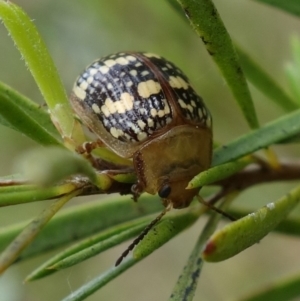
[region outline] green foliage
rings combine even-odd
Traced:
[[[278,281],[269,287],[263,289],[255,293],[239,300],[243,301],[259,301],[270,300],[279,301],[294,300],[299,296],[300,292],[300,276],[295,276],[297,277],[291,277],[287,279],[283,279],[280,281]]]
[[[286,69],[287,76],[289,80],[290,88],[298,105],[300,104],[300,89],[299,85],[300,75],[300,43],[299,38],[295,36],[296,37],[292,37],[291,42],[292,51],[293,55],[293,62],[287,64]]]
[[[251,128],[256,128],[259,126],[251,95],[237,55],[229,35],[220,17],[216,8],[211,0],[202,0],[197,2],[190,0],[178,0],[182,7],[182,8],[190,21],[192,26],[203,42],[208,52],[215,61],[232,91],[248,123]]]
[[[8,86],[0,82],[0,109],[1,113],[0,118],[0,123],[5,126],[9,127],[27,136],[42,145],[60,145],[61,143],[57,132],[51,121],[48,113],[43,110],[43,108],[24,96],[18,93]]]
[[[284,11],[288,12],[297,16],[300,16],[300,4],[298,0],[289,0],[285,1],[279,0],[255,0],[257,1],[268,4],[272,6],[276,7]]]
[[[13,39],[16,46],[19,50],[34,78],[51,112],[52,118],[55,124],[59,129],[63,137],[72,138],[74,139],[74,126],[76,123],[71,110],[71,106],[67,98],[66,94],[55,66],[45,44],[39,34],[34,24],[21,8],[9,2],[1,1],[0,4],[0,16],[9,33]],[[78,135],[78,143],[84,142],[83,137]]]
[[[25,152],[16,163],[17,172],[24,171],[22,175],[14,175],[0,178],[0,207],[11,206],[56,198],[51,205],[31,221],[0,228],[0,274],[12,264],[63,246],[71,245],[53,256],[31,272],[24,280],[29,281],[40,279],[81,262],[138,235],[163,207],[156,197],[143,196],[136,205],[131,199],[117,196],[95,203],[89,202],[68,208],[56,215],[62,206],[76,196],[119,192],[128,193],[136,180],[131,161],[120,157],[102,146],[90,154],[79,148],[89,139],[73,113],[60,77],[47,48],[35,25],[20,7],[10,2],[0,0],[0,17],[33,77],[49,109],[49,113],[30,99],[5,84],[0,83],[0,124],[28,137],[44,147]],[[217,143],[213,155],[212,167],[198,175],[189,183],[187,189],[208,185],[217,186],[205,193],[206,200],[212,207],[219,201],[223,201],[220,207],[239,219],[216,231],[221,215],[213,213],[200,233],[199,238],[168,300],[193,300],[204,261],[220,261],[230,258],[256,243],[273,230],[299,238],[299,215],[287,217],[300,200],[299,185],[277,201],[255,210],[241,209],[232,204],[239,193],[254,185],[272,181],[300,180],[300,167],[296,160],[287,165],[273,155],[272,146],[282,142],[288,147],[294,142],[299,142],[300,124],[299,88],[300,68],[300,43],[297,37],[292,38],[293,61],[287,64],[286,72],[293,97],[257,62],[245,51],[233,44],[229,28],[225,27],[221,14],[211,0],[192,1],[188,0],[168,0],[182,18],[185,13],[192,27],[203,43],[203,47],[218,67],[242,112],[244,118],[251,130],[223,144]],[[63,300],[83,300],[162,246],[198,220],[209,209],[193,203],[190,208],[170,213],[151,229],[123,262],[88,281]],[[278,281],[266,289],[262,289],[241,300],[289,300],[300,295],[299,288],[299,275],[292,278]],[[268,106],[275,104],[284,112],[281,116],[260,126],[247,79],[269,100]],[[299,0],[258,0],[298,17],[300,11]],[[109,168],[94,168],[97,164],[101,165],[104,159]],[[143,296],[152,289],[143,287]],[[179,28],[186,26],[182,21]]]
[[[200,235],[196,244],[187,262],[187,263],[178,279],[173,291],[168,301],[193,300],[194,296],[201,270],[202,269],[203,261],[201,253],[207,241],[216,229],[221,216],[214,212],[206,224]],[[230,196],[222,205],[221,209],[225,209],[231,200]]]
[[[203,252],[203,256],[205,260],[215,262],[227,259],[235,255],[258,242],[278,225],[298,204],[300,200],[299,195],[300,191],[300,187],[297,187],[286,196],[275,202],[270,203],[256,211],[246,216],[216,232],[208,241],[205,249]]]

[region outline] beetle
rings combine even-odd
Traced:
[[[122,254],[115,264],[118,265],[170,208],[186,208],[199,192],[199,188],[191,189],[185,189],[190,180],[201,171],[208,169],[211,163],[212,151],[212,118],[202,99],[195,91],[182,71],[171,62],[155,54],[143,52],[120,52],[95,61],[84,70],[77,79],[74,85],[70,100],[75,112],[83,123],[111,150],[119,156],[132,159],[137,181],[131,188],[135,200],[141,193],[158,194],[161,198],[166,209],[154,220],[148,225],[140,235]]]
[[[201,97],[197,95],[182,71],[169,61],[155,54],[138,52],[122,52],[107,56],[90,64],[76,80],[70,99],[76,113],[82,121],[107,147],[120,156],[126,158],[132,158],[135,172],[137,176],[137,183],[131,188],[136,198],[143,192],[154,194],[158,193],[165,205],[171,204],[173,208],[183,208],[189,205],[194,196],[198,193],[198,189],[185,190],[189,181],[197,174],[210,166],[212,151],[212,121],[211,116]]]

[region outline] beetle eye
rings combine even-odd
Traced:
[[[164,186],[162,186],[162,188],[158,191],[158,195],[162,198],[166,198],[170,195],[171,191],[171,188],[169,184],[164,184]]]

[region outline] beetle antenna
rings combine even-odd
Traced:
[[[236,218],[233,217],[227,213],[211,204],[210,203],[205,201],[200,195],[195,196],[197,197],[198,201],[202,204],[206,206],[210,209],[213,210],[218,213],[232,221],[236,221]]]
[[[172,207],[171,202],[157,217],[148,224],[137,238],[133,240],[133,241],[121,255],[117,260],[115,264],[116,268],[118,266],[129,253],[131,251],[132,251],[135,246],[141,241],[142,241],[146,234],[159,222],[162,218]]]

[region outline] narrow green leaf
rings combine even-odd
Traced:
[[[78,301],[83,300],[98,290],[110,281],[147,256],[160,246],[165,243],[174,236],[187,227],[197,219],[199,215],[191,211],[189,212],[182,212],[172,216],[168,216],[164,219],[148,233],[141,243],[133,250],[133,257],[128,256],[121,264],[116,267],[113,267],[98,277],[87,283],[61,301]]]
[[[243,113],[249,125],[253,129],[258,128],[259,124],[249,89],[245,77],[241,68],[237,54],[230,37],[224,25],[216,8],[211,0],[201,0],[197,1],[191,0],[178,0],[196,33],[200,36],[208,52],[214,60],[220,69]]]
[[[295,235],[300,236],[300,218],[297,218],[291,217],[281,222],[275,229],[275,231],[290,235]]]
[[[188,301],[192,301],[194,296],[197,285],[198,280],[203,264],[201,252],[206,242],[215,230],[219,221],[222,216],[216,212],[213,212],[200,235],[192,252],[183,270],[180,275],[169,299],[169,301],[181,301],[183,300]],[[231,199],[226,202],[224,202],[220,209],[223,209],[231,200]]]
[[[24,177],[20,174],[11,174],[13,175],[9,175],[0,177],[0,186],[5,186],[20,183],[18,184],[22,183],[22,185],[25,181]]]
[[[86,202],[84,204],[70,207],[59,213],[47,224],[38,236],[19,257],[18,261],[40,253],[56,248],[110,227],[132,219],[154,213],[162,209],[161,201],[157,198],[142,196],[138,203],[133,202],[132,199],[118,196],[115,196],[114,199],[110,198],[105,201],[103,200],[100,201]],[[0,251],[4,249],[22,230],[29,222],[24,222],[6,227],[0,229]]]
[[[77,188],[78,184],[70,182],[71,183],[67,183],[52,187],[44,188],[38,187],[34,185],[18,185],[0,186],[0,207],[22,204],[44,200],[59,197],[68,193],[72,191]]]
[[[300,133],[300,110],[297,110],[273,121],[265,125],[259,129],[251,132],[238,138],[226,145],[221,146],[214,151],[212,166],[220,165],[221,164],[238,159],[239,158],[252,153],[260,149],[265,148],[273,144],[287,139],[296,135]]]
[[[274,230],[274,231],[289,235],[291,235],[300,236],[300,217],[296,217],[290,216],[281,222],[279,224]],[[237,208],[232,208],[232,207],[226,211],[233,216],[237,218],[240,218],[252,213],[248,210]]]
[[[288,80],[289,85],[292,92],[299,106],[300,106],[300,89],[299,85],[300,79],[300,41],[298,36],[292,36],[291,41],[291,46],[293,58],[294,59],[287,64],[285,69]]]
[[[133,258],[138,259],[138,260],[147,256],[171,239],[177,235],[182,231],[193,224],[198,218],[199,214],[195,211],[191,211],[177,213],[176,215],[169,215],[164,218],[160,223],[152,228],[143,239],[136,247],[133,252]]]
[[[253,158],[249,157],[246,157],[236,161],[223,164],[213,167],[206,171],[202,172],[193,178],[189,183],[187,187],[187,189],[191,189],[197,187],[199,187],[210,184],[228,177],[236,173],[241,170],[248,165],[254,162]]]
[[[52,119],[64,138],[74,138],[78,144],[83,143],[85,139],[83,133],[79,131],[82,128],[77,125],[78,123],[74,118],[71,106],[67,98],[66,93],[62,84],[56,68],[49,53],[45,44],[32,21],[20,7],[8,1],[0,1],[0,17],[13,40],[16,46],[19,50],[35,80],[43,96],[49,107],[52,117]],[[74,125],[76,128],[76,132],[74,135]]]
[[[237,49],[242,65],[244,71],[247,77],[252,83],[255,86],[263,93],[267,96],[279,106],[286,111],[293,111],[299,107],[281,87],[276,83],[274,79],[269,75],[255,62],[249,56],[245,51],[238,47]]]
[[[80,193],[80,189],[76,191],[72,192],[53,202],[51,206],[43,211],[43,212],[31,221],[22,231],[6,248],[0,255],[0,275],[16,260],[19,255],[38,234],[45,225],[63,205],[76,195]]]
[[[54,270],[61,270],[69,267],[81,262],[98,254],[131,238],[136,236],[146,227],[149,222],[149,219],[147,219],[147,222],[141,223],[135,227],[131,227],[125,231],[120,232],[120,230],[114,234],[110,233],[111,237],[109,237],[99,243],[95,244],[90,247],[83,250],[77,253],[67,257],[52,265],[49,269]],[[112,232],[112,229],[109,230]]]
[[[278,142],[280,144],[290,144],[299,143],[300,141],[300,134],[297,135],[292,137],[288,139]]]
[[[93,236],[83,240],[69,247],[48,260],[26,277],[25,282],[35,280],[49,275],[62,269],[72,266],[90,258],[112,247],[121,243],[130,238],[137,236],[146,226],[151,221],[151,217],[147,217],[138,219],[112,227]]]
[[[84,300],[105,285],[128,269],[139,261],[139,260],[131,258],[116,267],[113,267],[102,274],[95,278],[91,281],[82,286],[78,289],[74,291],[68,296],[61,301],[80,301]]]
[[[238,300],[240,301],[264,301],[268,300],[277,301],[286,301],[293,300],[300,296],[300,275],[296,275],[287,279],[282,279],[274,283],[270,284],[266,287],[255,293],[250,294],[249,296]]]
[[[215,262],[227,259],[239,253],[249,247],[258,242],[271,231],[275,229],[277,226],[290,212],[300,201],[300,186],[299,186],[288,194],[277,201],[273,203],[270,203],[257,211],[242,218],[226,226],[217,232],[210,238],[203,252],[203,258],[207,261]]]
[[[300,73],[296,66],[291,63],[288,63],[286,66],[285,70],[289,85],[290,89],[292,92],[298,104],[300,104],[300,89],[298,84],[300,80]]]
[[[300,16],[300,4],[299,0],[256,0],[256,1],[271,5],[287,12],[293,14],[297,16]]]
[[[8,121],[1,115],[1,111],[0,114],[0,124],[4,126],[12,129],[16,131],[18,131],[18,129],[16,128]],[[0,100],[1,102],[1,98]]]
[[[125,229],[123,225],[109,229],[108,233],[103,233],[100,242],[82,250],[81,251],[64,258],[50,266],[49,269],[54,270],[61,270],[69,267],[92,257],[98,254],[127,240],[138,235],[145,228],[149,222],[149,218],[143,220],[148,222],[132,221],[131,225],[127,225]]]
[[[24,96],[14,91],[8,86],[0,82],[0,110],[1,120],[4,121],[3,125],[9,126],[11,128],[24,134],[35,141],[43,145],[61,145],[58,133],[54,127],[50,119],[49,114],[36,104],[31,101]]]
[[[45,110],[39,105],[33,101],[12,88],[6,84],[0,81],[0,96],[8,97],[12,103],[15,103],[18,107],[22,108],[24,112],[34,120],[50,134],[56,137],[60,138],[59,134],[53,124],[50,117],[49,113]],[[1,115],[7,113],[1,111]]]
[[[193,300],[193,299],[197,285],[198,280],[202,269],[203,263],[201,256],[199,256],[200,250],[203,246],[205,242],[202,241],[201,237],[200,237],[188,260],[187,264],[185,265],[184,269],[179,277],[170,297],[168,300],[171,301],[179,301],[184,300],[189,301]]]
[[[113,162],[114,164],[118,164],[132,167],[132,160],[131,160],[127,158],[123,158],[119,156],[115,153],[109,149],[105,147],[99,147],[92,151],[94,152],[91,152],[104,160],[109,162]]]
[[[27,179],[32,183],[44,186],[50,186],[55,184],[62,180],[63,180],[72,175],[80,174],[87,176],[95,185],[97,182],[97,177],[95,171],[89,161],[80,155],[76,153],[63,148],[53,147],[42,148],[30,150],[26,152],[17,160],[16,167],[21,168],[26,179]]]

